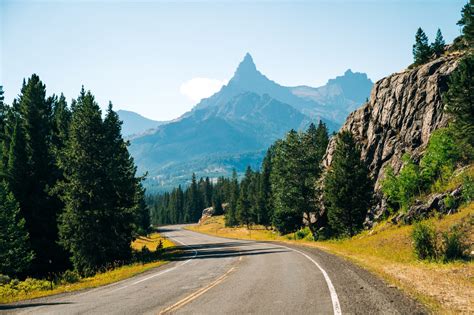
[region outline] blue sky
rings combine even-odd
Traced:
[[[0,83],[4,88],[7,102],[11,102],[19,92],[23,78],[37,72],[47,86],[48,94],[64,92],[68,100],[77,96],[82,84],[94,93],[104,109],[110,99],[117,109],[128,109],[157,120],[173,119],[190,109],[199,99],[213,92],[229,79],[246,52],[250,52],[259,70],[278,83],[291,86],[302,85],[319,86],[350,68],[354,71],[366,72],[374,81],[406,67],[412,60],[411,50],[417,26],[421,26],[432,40],[439,26],[447,42],[459,35],[458,19],[465,0],[418,1],[414,0],[318,1],[115,1],[108,0],[96,1],[17,1],[0,0]]]

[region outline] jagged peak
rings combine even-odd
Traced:
[[[251,55],[247,52],[243,59],[239,65],[235,73],[236,76],[245,76],[253,74],[258,72],[255,64]]]

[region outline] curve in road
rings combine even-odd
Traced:
[[[135,277],[102,287],[75,293],[65,294],[0,306],[0,313],[31,314],[164,314],[172,313],[189,314],[233,314],[240,313],[267,314],[315,314],[368,313],[401,314],[427,313],[423,307],[369,273],[344,260],[316,249],[271,243],[228,239],[205,235],[183,229],[183,225],[162,227],[159,232],[180,244],[183,253],[171,263]]]

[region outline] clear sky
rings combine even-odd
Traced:
[[[47,86],[48,94],[64,92],[68,100],[77,96],[82,85],[93,92],[104,109],[110,99],[116,108],[132,110],[153,119],[164,120],[175,118],[191,108],[199,98],[208,96],[229,79],[246,52],[250,52],[259,70],[278,83],[291,86],[302,85],[319,86],[350,68],[354,71],[365,72],[374,81],[406,67],[412,60],[411,50],[416,30],[421,25],[431,40],[440,26],[447,43],[459,34],[459,27],[455,25],[460,16],[460,11],[466,0],[426,0],[306,1],[217,1],[84,1],[17,1],[0,0],[0,85],[4,86],[6,99],[9,104],[20,91],[22,79],[36,72]]]

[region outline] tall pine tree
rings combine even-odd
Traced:
[[[415,43],[413,46],[413,50],[414,64],[416,65],[420,65],[425,63],[429,60],[432,53],[431,49],[428,43],[428,38],[425,33],[421,28],[418,28],[418,29],[415,36]]]
[[[368,169],[365,163],[361,160],[360,151],[351,133],[347,131],[342,131],[337,136],[336,148],[334,152],[332,163],[325,178],[324,190],[324,195],[326,206],[328,213],[329,224],[336,235],[345,235],[352,236],[360,230],[365,217],[371,203],[372,191],[373,186],[368,174]]]
[[[435,40],[432,44],[431,46],[431,50],[436,56],[440,56],[444,51],[445,42],[440,29],[438,29],[436,35]]]

